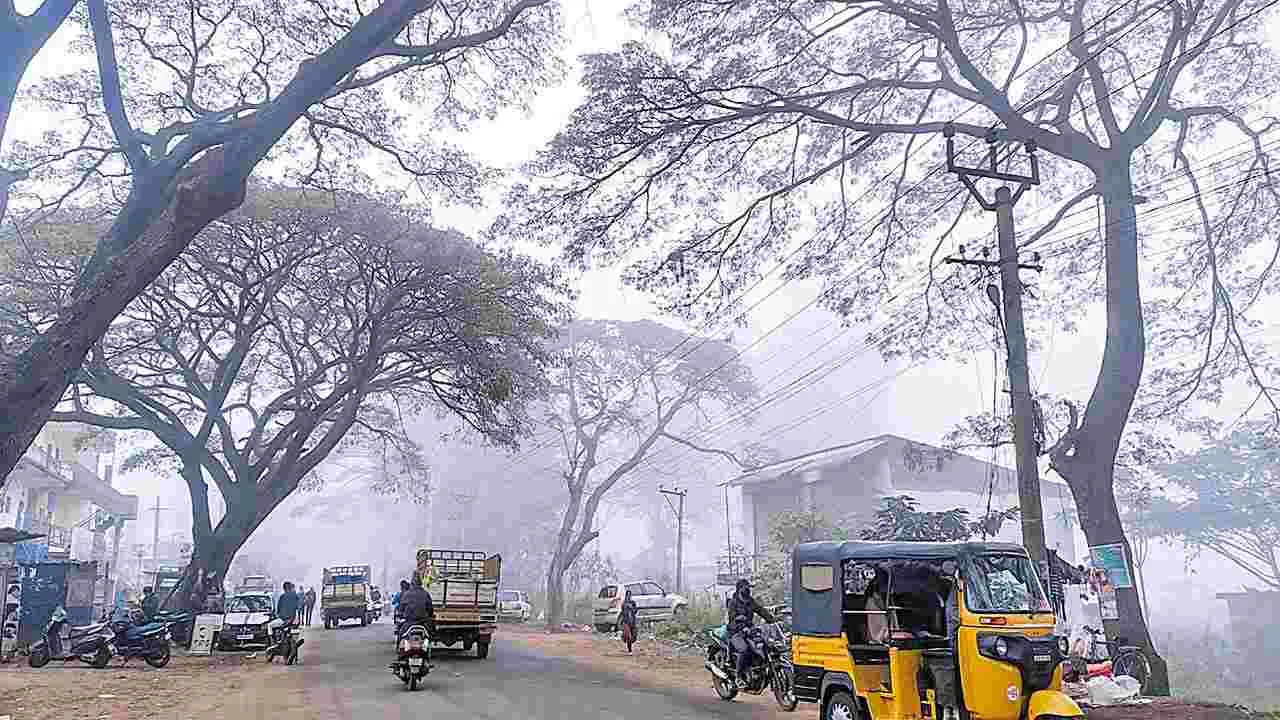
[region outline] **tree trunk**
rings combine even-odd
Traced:
[[[563,572],[559,563],[560,552],[558,547],[556,553],[549,564],[546,585],[546,625],[549,630],[556,631],[560,629],[563,615],[564,593]]]
[[[1090,546],[1120,544],[1124,547],[1130,578],[1136,578],[1132,550],[1123,530],[1114,491],[1114,462],[1143,371],[1145,344],[1138,265],[1136,214],[1128,156],[1103,168],[1098,174],[1105,208],[1106,340],[1099,376],[1079,427],[1071,430],[1071,445],[1053,458],[1053,467],[1068,483],[1076,503],[1082,529]],[[1151,662],[1152,676],[1148,695],[1166,695],[1170,692],[1166,664],[1154,648],[1135,586],[1116,590],[1120,620],[1104,621],[1107,636],[1143,647]]]
[[[244,200],[244,185],[231,192],[219,192],[216,182],[224,151],[215,148],[202,156],[172,190],[158,182],[139,181],[108,234],[99,241],[98,251],[80,280],[68,306],[60,311],[57,320],[21,354],[0,360],[0,406],[6,409],[0,420],[0,487],[48,418],[82,364],[91,346],[100,338],[123,309],[180,254],[208,223],[238,206]]]

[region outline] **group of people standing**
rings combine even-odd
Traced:
[[[283,583],[283,592],[277,601],[276,616],[282,619],[291,619],[298,625],[310,625],[317,598],[314,588],[307,588],[305,592],[299,592],[291,582],[287,581]]]

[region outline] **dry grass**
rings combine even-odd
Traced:
[[[217,655],[201,657],[175,655],[167,667],[155,670],[136,660],[121,668],[117,662],[100,671],[81,664],[53,663],[39,670],[29,668],[23,661],[0,666],[0,716],[9,715],[16,720],[168,720],[176,718],[271,718],[275,720],[301,720],[307,716],[300,671],[277,662],[269,665],[260,657],[251,660],[241,655]]]

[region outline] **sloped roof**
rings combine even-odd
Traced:
[[[906,440],[888,434],[824,449],[782,460],[750,470],[722,484],[730,487],[769,481],[785,475],[801,472],[810,468],[846,462],[884,445],[892,440]]]

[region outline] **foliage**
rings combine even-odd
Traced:
[[[995,536],[1004,522],[1017,516],[1020,511],[1015,507],[991,512],[985,519],[971,519],[966,508],[955,508],[943,511],[920,511],[918,502],[909,495],[882,498],[880,508],[876,511],[872,525],[863,529],[859,535],[863,540],[926,541],[955,542],[968,540],[977,535]]]
[[[816,511],[783,511],[774,514],[769,518],[766,543],[761,556],[756,559],[755,591],[763,603],[781,604],[789,592],[790,582],[790,558],[796,546],[805,542],[832,539],[837,532],[836,524],[823,513]]]
[[[1213,551],[1229,560],[1274,590],[1280,590],[1280,442],[1274,426],[1267,422],[1254,422],[1243,425],[1219,441],[1162,466],[1159,471],[1175,488],[1191,495],[1187,501],[1157,497],[1151,500],[1148,517],[1154,531],[1164,537],[1175,538],[1194,548]]]
[[[551,374],[551,396],[545,421],[558,437],[561,474],[567,492],[547,576],[548,624],[556,627],[562,607],[564,575],[586,546],[600,535],[593,525],[601,503],[622,479],[632,475],[660,443],[679,445],[697,452],[719,454],[742,466],[733,453],[703,446],[678,433],[696,416],[714,405],[740,407],[755,395],[755,382],[736,350],[726,342],[695,337],[651,321],[622,322],[585,320],[572,323],[564,332],[565,341]]]
[[[523,100],[529,91],[559,74],[546,52],[556,44],[558,21],[547,0],[386,0],[369,9],[349,0],[280,4],[263,0],[182,0],[175,2],[84,0],[81,37],[72,45],[97,63],[97,76],[68,63],[69,71],[31,88],[31,98],[59,115],[55,127],[36,141],[8,143],[4,164],[22,177],[24,193],[9,192],[8,214],[24,225],[38,224],[63,208],[105,208],[106,228],[94,243],[94,252],[67,292],[58,319],[26,344],[6,348],[0,362],[0,475],[6,475],[61,397],[87,353],[120,313],[212,222],[243,203],[248,179],[265,160],[268,170],[295,183],[332,191],[378,188],[373,179],[391,171],[430,199],[474,203],[488,174],[438,137]],[[518,379],[499,372],[485,379],[489,403],[500,402]],[[0,3],[0,30],[8,31],[14,7]],[[414,112],[396,111],[402,102]]]
[[[349,457],[381,447],[403,464],[385,489],[397,488],[403,470],[423,471],[414,447],[405,440],[403,415],[429,408],[451,413],[496,443],[512,445],[527,421],[527,403],[543,390],[544,341],[555,313],[553,280],[539,266],[517,257],[488,255],[454,232],[433,229],[419,216],[350,195],[329,206],[278,202],[283,194],[265,188],[245,209],[213,224],[192,249],[130,306],[86,362],[58,420],[84,422],[106,428],[149,431],[164,447],[133,458],[131,464],[164,461],[166,451],[182,473],[192,496],[197,560],[223,566],[258,524],[335,450]],[[206,481],[211,478],[228,511],[222,518],[211,517]],[[500,374],[513,379],[511,394],[496,399],[486,388]]]

